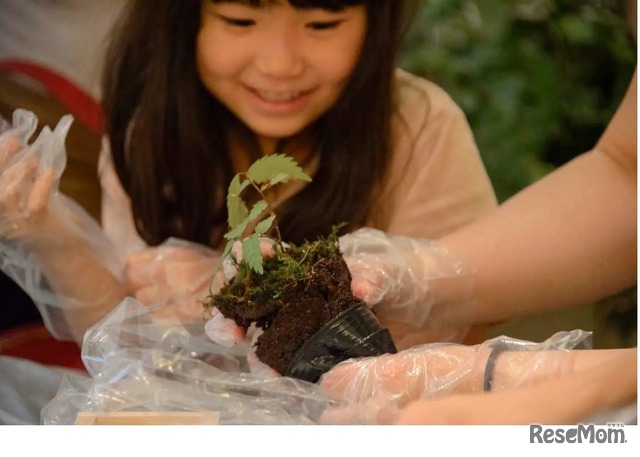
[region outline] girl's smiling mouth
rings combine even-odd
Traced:
[[[251,96],[252,103],[257,111],[267,114],[283,115],[292,114],[303,108],[310,96],[314,91],[314,89],[304,90],[296,90],[278,91],[261,89],[245,86]]]

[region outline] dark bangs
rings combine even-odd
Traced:
[[[256,7],[261,7],[273,4],[283,3],[285,1],[295,8],[306,9],[322,9],[330,11],[340,11],[346,8],[358,6],[368,3],[368,0],[209,0],[215,3],[238,3]]]

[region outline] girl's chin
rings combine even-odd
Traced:
[[[287,128],[267,128],[263,125],[255,125],[247,124],[250,129],[259,137],[261,143],[276,143],[280,140],[293,137],[301,133],[306,129],[307,125],[298,125]]]

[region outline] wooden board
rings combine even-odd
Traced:
[[[77,416],[75,425],[217,425],[219,421],[219,412],[80,412]]]

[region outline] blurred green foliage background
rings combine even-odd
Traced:
[[[401,63],[404,69],[432,80],[447,90],[466,113],[491,178],[501,201],[581,152],[592,147],[616,108],[627,86],[635,67],[637,50],[635,37],[627,20],[624,0],[422,0],[405,43]]]

